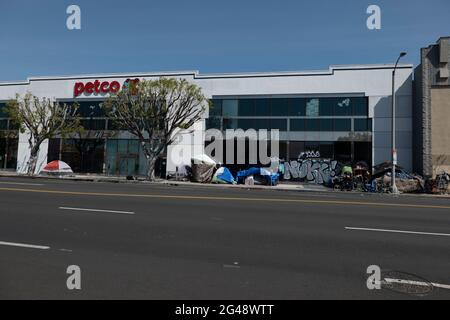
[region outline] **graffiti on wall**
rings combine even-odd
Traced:
[[[320,152],[318,151],[306,151],[301,153],[300,154],[298,158],[299,159],[305,159],[316,158],[320,158],[321,156]]]
[[[328,183],[331,179],[339,175],[341,170],[341,166],[338,162],[334,160],[316,159],[305,159],[307,160],[302,160],[286,162],[285,167],[284,180],[300,180],[320,184]]]

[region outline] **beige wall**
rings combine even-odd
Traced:
[[[433,175],[438,174],[443,170],[450,172],[450,87],[446,87],[442,88],[431,88],[431,111],[432,123],[431,127],[432,143],[433,169]]]

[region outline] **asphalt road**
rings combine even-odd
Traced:
[[[450,200],[409,196],[399,197],[342,193],[333,194],[179,186],[98,183],[1,178],[0,183],[0,299],[338,299],[450,299],[450,254]],[[390,278],[411,281],[379,290],[368,290],[366,270],[371,265],[379,265],[384,272],[388,270],[401,271]],[[66,272],[69,265],[78,265],[81,270],[81,290],[67,290],[66,281],[69,276]],[[416,289],[429,288],[425,296],[410,295]],[[402,273],[416,275],[412,279]]]

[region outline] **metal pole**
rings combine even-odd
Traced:
[[[399,56],[396,62],[392,75],[392,180],[392,186],[391,186],[393,194],[400,194],[396,185],[396,168],[398,160],[397,156],[396,143],[396,97],[395,82],[396,70],[399,62],[402,57],[406,56],[406,52],[402,52]]]
[[[397,194],[399,193],[398,189],[396,185],[396,169],[397,161],[396,140],[396,123],[395,119],[396,111],[395,87],[395,75],[396,67],[395,67],[392,74],[392,181],[392,192],[393,194]]]

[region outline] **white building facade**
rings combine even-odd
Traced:
[[[392,65],[363,65],[359,66],[334,66],[325,71],[229,74],[200,74],[194,71],[182,72],[68,76],[60,77],[30,78],[24,82],[0,82],[0,131],[4,133],[0,137],[0,168],[25,172],[29,156],[27,134],[15,131],[3,109],[8,100],[28,92],[40,97],[52,98],[65,103],[79,103],[84,111],[84,123],[92,130],[103,133],[89,140],[87,154],[80,156],[77,141],[65,141],[57,137],[45,142],[41,147],[38,164],[38,170],[51,160],[60,159],[69,163],[75,171],[119,175],[137,175],[145,173],[145,162],[135,138],[114,128],[101,111],[101,102],[112,92],[119,90],[128,79],[155,79],[161,77],[183,78],[200,86],[205,96],[213,101],[214,108],[188,132],[181,135],[176,144],[169,147],[160,173],[173,172],[182,164],[189,164],[191,156],[203,153],[205,146],[205,130],[212,128],[224,131],[228,129],[278,129],[280,133],[280,158],[290,161],[298,158],[299,154],[306,151],[318,152],[322,157],[331,158],[343,162],[367,161],[371,166],[391,159],[391,137]],[[412,170],[412,81],[413,65],[399,65],[396,75],[396,86],[397,112],[396,119],[398,162],[407,170]]]

